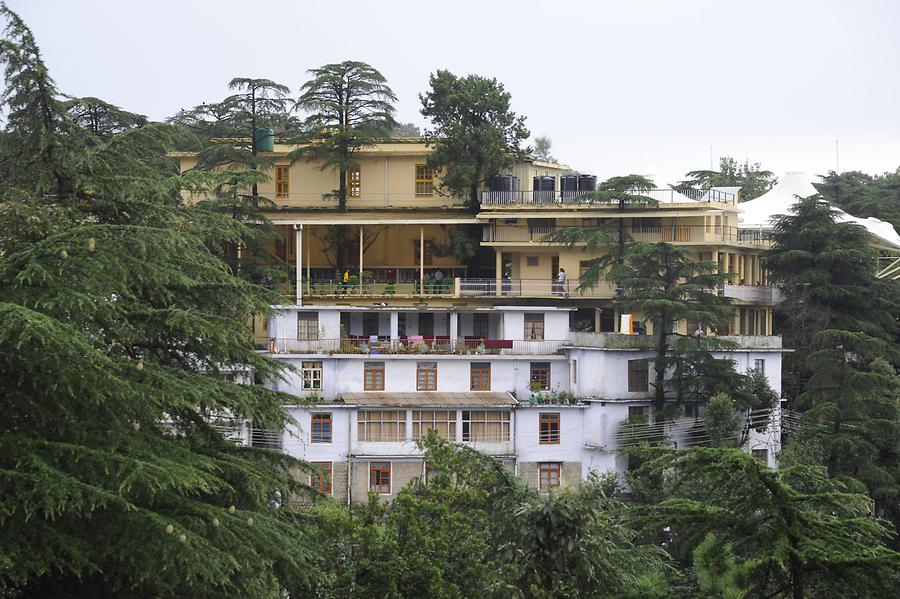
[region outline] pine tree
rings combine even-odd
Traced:
[[[286,421],[280,393],[227,380],[237,373],[277,378],[280,367],[254,351],[244,321],[274,300],[261,289],[232,276],[206,247],[225,236],[241,238],[247,227],[204,208],[182,205],[178,199],[181,177],[164,150],[178,132],[163,124],[139,124],[138,117],[115,110],[115,125],[93,126],[73,113],[48,74],[29,29],[3,4],[0,13],[7,24],[0,45],[5,84],[2,109],[8,111],[0,157],[5,176],[0,191],[0,376],[4,413],[0,434],[0,593],[11,596],[216,596],[277,597],[307,578],[310,552],[297,516],[285,508],[293,494],[305,492],[286,472],[304,465],[279,453],[233,445],[212,422],[215,418],[250,422],[279,431]]]
[[[655,374],[654,391],[654,409],[661,413],[665,406],[666,374],[697,352],[707,354],[709,350],[727,346],[710,338],[699,340],[676,333],[676,325],[681,321],[699,322],[716,333],[723,331],[732,313],[729,299],[716,294],[714,288],[722,283],[725,275],[715,274],[716,264],[694,261],[685,249],[666,243],[637,243],[628,246],[622,263],[614,266],[607,276],[623,289],[623,296],[619,303],[624,310],[639,311],[644,318],[652,322],[656,354],[653,360]]]
[[[380,72],[366,63],[357,61],[344,61],[310,70],[311,79],[302,85],[296,107],[308,114],[304,122],[303,136],[299,140],[302,145],[289,156],[295,160],[302,158],[319,162],[322,170],[337,169],[340,186],[328,196],[337,198],[339,211],[347,211],[348,172],[359,166],[354,157],[362,149],[388,137],[394,126],[394,103],[397,99]]]
[[[511,110],[511,96],[499,81],[475,75],[459,77],[445,70],[439,70],[429,77],[430,90],[420,96],[423,116],[431,120],[434,129],[425,130],[425,138],[432,150],[426,163],[441,174],[440,187],[449,195],[467,199],[468,208],[475,210],[479,204],[478,191],[481,184],[490,176],[509,168],[527,153],[521,144],[531,135],[525,125],[525,118]]]

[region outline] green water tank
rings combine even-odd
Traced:
[[[257,151],[270,152],[274,151],[274,130],[269,128],[261,128],[254,131],[254,144]]]

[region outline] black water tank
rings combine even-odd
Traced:
[[[555,192],[556,181],[554,176],[539,176],[534,178],[534,202],[541,204],[556,203]]]
[[[560,176],[560,188],[562,192],[567,192],[576,191],[578,188],[578,176],[573,175]]]
[[[515,176],[512,176],[511,179],[512,191],[516,192],[520,191],[520,187],[519,178]]]
[[[589,192],[596,191],[597,185],[597,177],[593,175],[579,175],[578,180],[577,187],[579,191],[587,191]]]

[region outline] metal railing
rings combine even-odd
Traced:
[[[720,225],[637,225],[627,224],[625,228],[626,234],[631,240],[641,242],[695,243],[708,242],[714,243],[723,242],[757,244],[765,245],[767,242],[747,234],[735,227],[728,227]],[[483,226],[482,242],[501,242],[554,243],[546,239],[547,235],[557,230],[576,228],[596,230],[596,227],[517,226],[492,224]],[[612,243],[618,239],[618,227],[614,225],[603,225],[602,229],[606,231]]]
[[[250,431],[250,445],[253,447],[275,450],[281,450],[283,447],[283,436],[281,432],[267,429],[252,427]]]
[[[556,205],[560,204],[598,206],[618,206],[618,201],[593,200],[584,196],[590,192],[578,191],[484,191],[481,195],[481,204],[486,206],[499,205]],[[734,204],[736,200],[735,194],[717,190],[695,190],[691,189],[678,191],[673,189],[662,188],[649,190],[629,190],[628,194],[645,196],[655,200],[660,204],[676,204],[696,202],[711,202],[729,204]]]
[[[364,191],[357,196],[350,196],[348,190],[347,205],[352,208],[388,208],[431,207],[465,207],[465,198],[442,195],[436,192],[432,194],[368,192]],[[260,191],[260,206],[263,210],[267,209],[299,208],[335,208],[338,204],[337,197],[324,197],[322,192],[291,192],[277,197],[273,188]]]
[[[560,284],[557,280],[545,279],[503,279],[499,281],[499,290],[497,279],[472,278],[460,279],[460,296],[479,297],[497,296],[502,297],[553,297],[560,298],[601,297],[606,298],[615,296],[615,287],[612,283],[605,281],[599,281],[595,286],[582,290],[578,289],[580,283],[579,279],[572,279]]]
[[[718,289],[720,295],[742,301],[766,303],[770,304],[781,302],[783,298],[781,289],[773,286],[759,286],[726,284]]]
[[[422,281],[369,281],[344,283],[336,281],[304,281],[302,287],[304,296],[319,296],[323,297],[336,296],[363,296],[420,295],[454,295],[454,282],[452,278],[445,277],[439,280],[426,279],[423,286]]]
[[[270,353],[285,354],[343,354],[390,355],[408,354],[421,355],[429,354],[444,355],[460,354],[475,355],[550,355],[559,353],[569,342],[564,340],[517,340],[470,338],[464,338],[452,340],[435,337],[410,336],[406,338],[396,339],[353,338],[337,339],[312,339],[270,338],[267,348]]]

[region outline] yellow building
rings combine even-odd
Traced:
[[[615,230],[623,218],[627,235],[637,241],[665,241],[691,248],[697,258],[717,262],[721,273],[734,273],[719,292],[734,299],[737,308],[732,333],[750,335],[772,333],[772,308],[778,292],[768,284],[762,257],[766,240],[738,229],[737,189],[718,189],[686,195],[667,188],[647,192],[659,206],[621,210],[613,206],[582,201],[569,166],[529,159],[512,167],[505,184],[493,189],[485,185],[478,211],[467,210],[463,200],[441,194],[438,177],[425,165],[429,149],[420,139],[395,139],[364,149],[355,156],[360,168],[348,176],[347,212],[338,211],[336,199],[328,195],[338,187],[338,173],[318,163],[288,160],[289,146],[276,144],[273,151],[265,154],[275,164],[268,181],[259,185],[259,194],[272,202],[263,208],[282,239],[272,251],[294,267],[291,280],[282,282],[291,303],[384,303],[388,305],[479,306],[526,304],[539,299],[542,305],[574,306],[573,329],[618,332],[624,320],[609,307],[617,292],[607,283],[579,291],[579,276],[593,256],[580,247],[569,248],[543,240],[547,234],[561,227],[608,227]],[[454,231],[468,235],[481,245],[472,259],[458,259],[443,251]],[[178,152],[183,172],[196,166],[196,155]],[[638,315],[630,315],[639,330],[653,331]],[[341,241],[336,248],[333,237],[337,227],[343,227]],[[682,332],[692,332],[695,323],[682,323]],[[565,282],[559,280],[560,267],[566,272]]]

